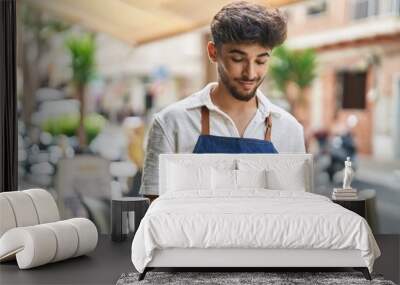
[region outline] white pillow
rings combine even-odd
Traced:
[[[201,166],[197,166],[171,163],[169,165],[167,181],[167,191],[181,191],[197,189],[206,189],[210,190],[212,185],[211,184],[211,167]]]
[[[288,165],[279,167],[273,169],[269,169],[267,172],[268,189],[277,190],[302,191],[306,191],[306,173],[305,162],[299,163],[294,163],[289,166]]]
[[[238,161],[238,166],[240,170],[254,170],[265,169],[266,171],[267,188],[273,190],[306,191],[306,187],[312,182],[307,178],[310,174],[309,164],[303,160],[285,159],[261,160],[263,159],[253,160],[246,160],[242,159]]]
[[[267,188],[268,184],[267,183],[267,172],[264,168],[263,170],[236,170],[236,175],[237,187],[238,189],[245,188]]]
[[[215,190],[222,190],[222,189],[231,191],[236,190],[236,170],[228,169],[220,169],[212,168],[212,189]]]
[[[218,169],[212,168],[212,186],[213,190],[221,191],[222,190],[228,190],[232,191],[244,188],[267,188],[267,181],[266,170],[238,170],[222,169]]]

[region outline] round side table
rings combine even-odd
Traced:
[[[111,204],[111,220],[112,230],[111,235],[112,241],[124,241],[130,233],[135,234],[139,226],[141,220],[144,216],[150,204],[150,200],[148,198],[136,197],[121,197],[123,198],[112,199]],[[129,217],[132,217],[134,214],[134,230],[129,232]]]
[[[343,207],[356,213],[362,217],[366,219],[367,215],[366,214],[366,199],[362,197],[358,197],[357,199],[332,199],[333,202],[342,206]]]

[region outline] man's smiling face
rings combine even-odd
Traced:
[[[254,97],[258,88],[264,80],[267,70],[267,64],[271,53],[271,49],[256,43],[246,44],[237,44],[231,43],[223,44],[221,47],[217,48],[210,42],[209,47],[210,58],[217,62],[218,70],[218,74],[222,83],[223,83],[231,95],[238,100],[244,101],[248,101]]]

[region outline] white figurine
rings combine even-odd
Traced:
[[[347,157],[347,159],[344,163],[345,165],[344,174],[343,185],[343,189],[352,189],[351,184],[352,181],[354,176],[354,172],[351,166],[352,166],[352,162],[350,161],[350,157]]]

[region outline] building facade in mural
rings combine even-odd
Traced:
[[[313,48],[318,52],[318,70],[317,77],[310,92],[309,119],[312,131],[324,129],[332,133],[339,133],[350,129],[355,137],[357,147],[360,153],[384,159],[391,159],[400,158],[400,78],[400,0],[345,0],[325,1],[307,1],[284,7],[289,19],[289,47],[296,49]]]

